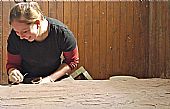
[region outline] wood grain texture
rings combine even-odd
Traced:
[[[22,84],[18,85],[14,85],[10,87],[8,86],[0,86],[0,108],[3,109],[30,109],[55,109],[77,109],[75,108],[84,109],[114,109],[152,109],[156,108],[161,109],[169,109],[170,105],[170,79],[138,79],[130,77],[115,77],[110,80],[79,80],[65,81],[61,81],[54,83],[45,84],[37,85],[39,84],[30,85]]]

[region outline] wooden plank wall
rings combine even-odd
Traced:
[[[150,11],[149,24],[149,61],[149,77],[157,77],[170,78],[170,40],[170,1],[166,2],[165,1],[163,2],[150,2],[150,6],[149,11]]]
[[[80,57],[80,62],[79,66],[84,66],[90,74],[94,79],[107,79],[111,76],[116,75],[130,75],[135,76],[140,78],[155,77],[170,78],[170,2],[166,1],[133,1],[119,1],[109,0],[105,1],[103,0],[99,1],[95,0],[76,0],[72,1],[54,0],[47,1],[41,0],[37,0],[41,7],[45,15],[56,18],[64,22],[73,32],[78,42]],[[8,36],[10,28],[8,21],[9,10],[14,4],[13,0],[4,0],[6,1],[1,0],[0,3],[0,79],[1,83],[7,82],[7,77],[5,69],[6,59],[6,40]]]

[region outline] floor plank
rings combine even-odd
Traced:
[[[151,79],[127,79],[123,78],[117,79],[112,78],[111,80],[83,80],[61,81],[57,82],[48,84],[40,84],[42,85],[34,84],[30,85],[26,84],[22,84],[9,86],[9,85],[6,86],[0,85],[0,109],[28,109],[26,108],[33,109],[73,109],[170,109],[170,79],[157,79],[159,78]]]

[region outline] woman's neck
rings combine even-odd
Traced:
[[[44,40],[48,37],[48,25],[49,27],[48,22],[45,18],[42,22],[41,20],[41,24],[39,28],[39,34],[35,40],[39,42],[43,41]]]

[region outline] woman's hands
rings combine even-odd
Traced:
[[[9,70],[9,80],[12,84],[17,83],[23,82],[24,77],[19,70],[13,68]],[[43,78],[41,77],[38,81],[37,83],[37,81],[34,83],[33,81],[33,84],[43,84],[46,83],[54,82],[54,80],[49,76]]]
[[[20,72],[20,71],[16,69],[11,69],[13,70],[9,70],[9,81],[13,83],[18,83],[23,82],[24,77]]]

